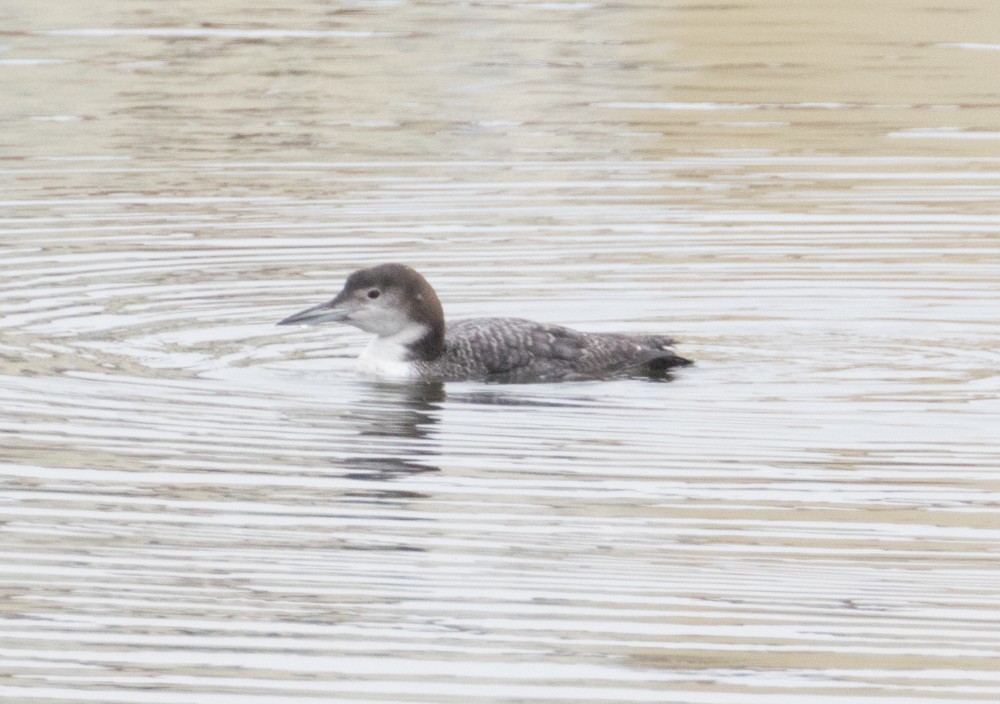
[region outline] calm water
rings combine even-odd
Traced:
[[[0,555],[0,701],[22,703],[237,704],[518,702],[740,704],[1000,700],[1000,389],[997,318],[1000,313],[1000,19],[991,1],[831,9],[823,2],[724,5],[621,2],[306,2],[42,3],[14,0],[0,10]],[[634,381],[548,385],[386,386],[356,379],[351,365],[366,336],[350,328],[276,329],[275,320],[333,295],[351,269],[392,259],[416,265],[436,285],[450,316],[512,314],[590,329],[673,333],[698,364],[669,383]]]

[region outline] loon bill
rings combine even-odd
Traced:
[[[561,326],[539,323],[517,318],[471,318],[446,323],[439,297],[424,277],[408,265],[389,263],[362,269],[349,276],[342,291],[335,298],[285,318],[278,325],[341,322],[377,335],[358,358],[358,370],[367,376],[426,381],[476,381],[520,383],[608,379],[635,376],[668,377],[673,368],[693,364],[670,349],[675,342],[667,336],[582,332]]]

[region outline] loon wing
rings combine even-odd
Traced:
[[[457,321],[448,331],[448,354],[457,364],[467,367],[475,366],[486,381],[518,382],[582,380],[634,374],[661,374],[672,367],[691,363],[669,349],[674,340],[663,336],[636,336],[606,333],[585,333],[561,326],[544,324],[516,318],[489,318]]]

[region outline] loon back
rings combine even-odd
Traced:
[[[461,320],[448,324],[445,341],[445,354],[434,365],[444,380],[457,379],[472,369],[478,378],[488,381],[513,383],[601,379],[636,375],[651,376],[664,376],[674,367],[690,365],[690,361],[675,354],[670,348],[675,342],[667,336],[583,332],[562,326],[538,323],[520,318],[475,318]]]
[[[415,270],[403,264],[385,264],[353,272],[342,290],[334,299],[287,317],[277,324],[342,322],[377,335],[359,358],[359,369],[373,375],[437,381],[486,381],[518,383],[598,379],[637,375],[666,376],[672,368],[692,364],[669,349],[674,341],[664,336],[580,332],[561,326],[538,323],[518,318],[476,318],[457,321],[446,326],[441,304],[431,285]]]

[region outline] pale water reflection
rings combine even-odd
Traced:
[[[15,702],[622,702],[747,703],[996,701],[1000,697],[998,360],[1000,152],[995,9],[985,1],[957,7],[890,2],[862,11],[817,2],[727,5],[578,2],[245,4],[217,0],[149,8],[144,3],[7,4],[1,34],[0,317],[0,700]],[[426,272],[452,316],[516,315],[589,329],[672,333],[697,364],[666,384],[635,380],[531,386],[374,384],[354,377],[351,363],[366,337],[351,328],[276,329],[274,321],[335,291],[353,268],[400,259]]]

